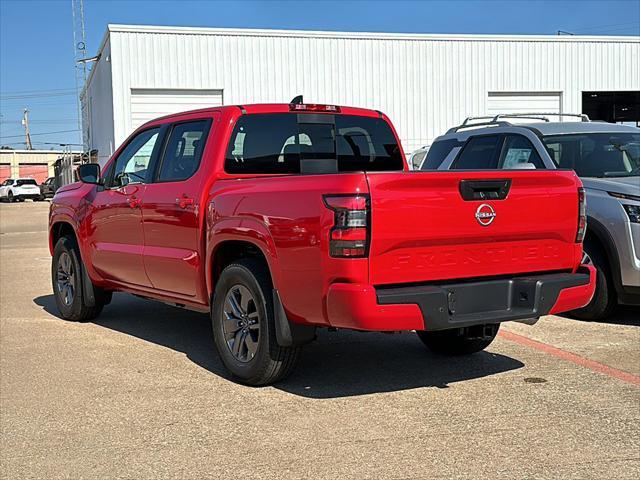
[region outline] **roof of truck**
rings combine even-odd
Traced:
[[[158,121],[186,115],[219,111],[235,110],[243,114],[286,113],[294,113],[335,114],[356,115],[374,117],[376,116],[383,117],[383,113],[377,110],[346,106],[323,104],[308,102],[301,105],[312,106],[323,106],[330,105],[339,109],[330,111],[306,110],[303,108],[296,110],[291,110],[291,104],[287,103],[254,104],[236,105],[229,105],[214,107],[208,107],[200,109],[178,112],[160,117],[148,122],[149,124]]]

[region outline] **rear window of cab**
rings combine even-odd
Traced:
[[[345,115],[280,113],[243,115],[237,121],[226,153],[225,171],[229,173],[246,174],[304,174],[367,171],[400,171],[404,169],[404,163],[398,143],[388,123],[381,118]]]

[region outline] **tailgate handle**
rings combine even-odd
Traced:
[[[501,200],[506,198],[511,186],[511,179],[500,179],[498,180],[461,180],[459,184],[460,193],[463,199],[468,201],[475,200]]]

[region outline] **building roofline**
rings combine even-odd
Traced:
[[[109,24],[101,44],[100,52],[104,46],[108,33],[114,32],[129,33],[150,33],[208,35],[261,36],[278,37],[293,37],[343,39],[417,40],[450,41],[531,41],[554,42],[609,42],[640,43],[640,36],[567,35],[541,35],[489,34],[428,34],[406,33],[323,31],[311,30],[255,29],[233,28],[193,27],[142,25]]]
[[[354,32],[303,30],[229,28],[144,25],[108,24],[97,51],[97,55],[101,56],[111,33],[145,33],[226,36],[235,36],[303,38],[346,39],[375,40],[421,41],[487,41],[547,42],[570,43],[586,42],[609,43],[640,43],[640,36],[553,35],[453,34],[427,34],[405,33],[371,32]],[[91,83],[95,70],[94,65],[80,93],[81,98],[85,95],[87,87]]]

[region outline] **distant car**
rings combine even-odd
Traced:
[[[41,199],[51,198],[54,196],[56,189],[55,181],[55,177],[49,177],[40,185],[40,189]]]
[[[429,146],[423,146],[412,153],[409,158],[408,162],[410,170],[420,170],[420,169],[429,150]]]
[[[546,114],[505,114],[497,116],[469,118],[461,125],[451,129],[432,143],[421,170],[510,169],[573,169],[584,183],[587,199],[587,220],[584,250],[598,270],[596,294],[586,307],[571,312],[575,317],[590,320],[604,319],[610,315],[617,304],[640,305],[640,129],[635,127],[590,121],[586,115],[562,115],[581,117],[581,122],[549,122]],[[513,123],[513,118],[527,123]]]
[[[40,200],[41,196],[40,189],[35,179],[29,178],[20,178],[16,179],[7,179],[0,186],[0,199],[5,199],[9,202],[19,201],[23,201],[26,199],[30,199],[34,201]]]

